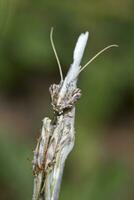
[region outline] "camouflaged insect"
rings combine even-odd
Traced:
[[[81,95],[81,91],[77,87],[77,77],[79,73],[80,68],[80,64],[88,38],[88,32],[87,32],[80,35],[76,44],[75,51],[74,49],[73,63],[70,68],[64,80],[61,80],[60,84],[55,84],[51,85],[49,89],[51,97],[51,102],[54,112],[54,119],[52,120],[48,118],[44,118],[43,123],[41,134],[37,142],[37,145],[34,152],[33,167],[34,181],[33,200],[57,200],[58,198],[60,185],[64,166],[65,161],[68,155],[72,149],[74,145],[75,133],[74,127],[75,113],[75,104]]]
[[[112,47],[117,47],[117,45],[110,45],[101,50],[82,67],[80,65],[88,38],[88,32],[81,34],[78,39],[75,47],[73,57],[73,61],[67,74],[63,81],[63,76],[60,63],[58,58],[52,38],[52,32],[51,30],[50,38],[51,42],[57,61],[59,68],[61,79],[60,83],[51,85],[49,90],[51,97],[51,102],[53,109],[54,113],[54,117],[52,120],[46,117],[43,121],[43,124],[41,134],[37,142],[37,145],[34,152],[33,166],[34,182],[33,196],[32,200],[58,200],[59,193],[60,187],[65,161],[68,156],[74,145],[75,135],[74,125],[75,117],[75,104],[81,95],[81,91],[77,87],[77,79],[80,72],[84,70],[87,66],[89,64],[94,60],[102,53],[108,49]]]

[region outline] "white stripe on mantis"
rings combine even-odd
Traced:
[[[80,66],[81,59],[82,59],[86,44],[88,39],[89,34],[87,31],[86,33],[82,33],[79,37],[76,44],[74,51],[73,58],[73,64]]]
[[[82,33],[79,37],[76,44],[73,55],[73,63],[72,63],[63,83],[62,87],[60,91],[58,102],[59,105],[61,100],[64,97],[67,90],[67,86],[72,82],[72,85],[73,83],[75,88],[76,86],[76,84],[77,80],[75,78],[79,73],[81,67],[80,65],[84,52],[87,42],[89,34],[89,32],[84,32],[86,33]]]

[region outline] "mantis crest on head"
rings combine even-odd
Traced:
[[[63,74],[61,66],[56,50],[53,40],[53,27],[50,34],[50,38],[52,46],[57,62],[61,79],[59,84],[52,84],[49,89],[51,98],[51,102],[54,112],[54,120],[52,120],[47,117],[44,118],[40,137],[39,137],[34,153],[33,165],[34,183],[33,196],[32,200],[58,200],[59,193],[61,182],[65,161],[68,156],[74,145],[75,135],[74,123],[75,119],[75,104],[81,96],[81,90],[77,86],[77,80],[80,73],[94,60],[102,53],[108,49],[112,47],[117,47],[117,45],[111,45],[105,48],[99,52],[92,58],[82,67],[80,65],[84,52],[87,42],[89,34],[88,32],[82,33],[79,37],[76,44],[73,55],[73,62],[71,65],[65,78],[63,78]]]

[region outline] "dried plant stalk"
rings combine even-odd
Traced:
[[[79,37],[75,47],[73,57],[73,61],[67,74],[63,81],[63,76],[60,63],[58,58],[52,38],[52,34],[53,30],[51,32],[51,41],[52,45],[57,61],[59,68],[61,79],[60,83],[51,85],[49,89],[51,97],[51,103],[53,107],[54,113],[54,119],[52,120],[48,118],[44,118],[43,123],[41,134],[37,142],[37,145],[34,154],[33,164],[34,182],[33,196],[32,200],[58,200],[59,193],[61,182],[65,161],[68,156],[74,145],[75,135],[74,125],[75,117],[75,104],[81,95],[81,91],[77,87],[77,79],[80,72],[93,60],[101,53],[105,50],[116,45],[112,45],[107,47],[94,56],[84,67],[81,67],[80,64],[85,48],[88,38],[88,32],[82,33]]]

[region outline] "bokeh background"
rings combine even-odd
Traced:
[[[119,45],[119,48],[113,48],[102,55],[98,58],[80,75],[79,86],[82,90],[83,96],[77,104],[76,121],[76,141],[74,150],[70,155],[66,163],[61,191],[60,195],[60,199],[87,200],[134,200],[134,192],[133,188],[134,182],[134,96],[134,0],[81,0],[75,1],[21,0],[0,0],[0,199],[6,200],[11,199],[27,200],[31,199],[33,186],[32,167],[31,163],[36,140],[40,132],[42,120],[46,115],[52,117],[52,111],[48,89],[49,85],[53,83],[58,83],[60,79],[59,72],[49,39],[50,30],[53,25],[54,29],[54,38],[57,50],[62,66],[65,75],[72,60],[72,54],[75,43],[80,33],[88,30],[90,35],[84,58],[82,62],[83,64],[97,52],[107,45],[115,43]]]

